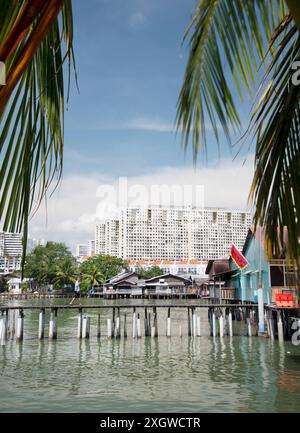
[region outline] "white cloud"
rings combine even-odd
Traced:
[[[64,178],[60,187],[48,201],[47,206],[47,213],[43,205],[30,222],[30,233],[31,237],[65,242],[74,249],[76,243],[83,242],[94,237],[94,226],[99,213],[113,213],[113,206],[107,198],[104,200],[96,196],[97,191],[105,185],[112,186],[114,191],[118,191],[119,179],[106,176],[95,177],[79,176],[72,176]],[[222,159],[213,167],[197,169],[180,167],[161,167],[155,172],[145,175],[128,178],[128,188],[142,186],[149,191],[152,185],[160,185],[203,185],[204,191],[204,206],[222,207],[241,210],[245,209],[253,172],[253,158],[249,159],[243,166],[241,161],[233,161],[226,159]]]
[[[125,123],[124,122],[123,128],[130,129],[140,130],[144,130],[160,132],[174,132],[175,128],[174,124],[168,123],[161,120],[157,118],[153,119],[149,118],[145,118],[139,117],[141,118],[135,118]]]
[[[145,21],[145,15],[141,12],[140,11],[135,13],[130,16],[129,23],[132,28],[136,28],[143,24]]]

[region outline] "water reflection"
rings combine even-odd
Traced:
[[[263,411],[300,411],[300,358],[299,347],[255,337],[214,337],[207,336],[187,337],[186,312],[177,311],[172,316],[173,326],[171,339],[162,334],[157,338],[146,337],[132,339],[130,331],[130,315],[128,314],[128,339],[109,339],[103,333],[100,340],[96,338],[97,314],[92,314],[91,339],[81,340],[76,339],[76,313],[62,312],[59,319],[58,341],[46,339],[42,341],[37,341],[37,313],[27,313],[26,319],[25,338],[23,342],[9,341],[0,351],[0,410],[41,411],[95,411],[99,412],[174,411],[210,411],[256,412]],[[160,314],[159,330],[165,331],[165,314]],[[174,334],[178,323],[182,323],[183,337]],[[101,312],[102,328],[111,311]]]

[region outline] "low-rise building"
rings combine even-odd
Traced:
[[[260,235],[249,230],[248,234],[241,252],[248,262],[248,266],[244,269],[240,270],[231,258],[227,260],[213,260],[209,261],[206,271],[209,277],[209,281],[210,297],[220,299],[235,299],[242,302],[249,302],[258,303],[258,288],[262,288],[264,304],[277,306],[279,303],[280,295],[289,295],[290,302],[289,307],[298,307],[299,303],[299,289],[297,281],[297,272],[295,263],[284,258],[269,260],[266,256],[264,249],[263,231]]]
[[[155,277],[154,277],[145,281],[146,289],[148,294],[153,294],[153,293],[161,295],[168,294],[168,295],[173,294],[182,294],[186,293],[188,288],[192,286],[192,280],[180,276],[178,275],[167,274]]]

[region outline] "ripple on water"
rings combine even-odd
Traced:
[[[223,411],[240,412],[257,412],[300,411],[300,358],[299,347],[286,344],[282,346],[264,339],[240,337],[217,339],[209,337],[193,338],[172,336],[169,340],[162,334],[158,339],[116,340],[109,341],[105,337],[98,342],[95,338],[96,332],[96,316],[92,313],[91,341],[78,341],[76,337],[77,317],[71,312],[65,311],[59,317],[58,340],[52,342],[47,339],[41,342],[36,340],[37,314],[26,312],[25,338],[23,343],[8,342],[5,348],[0,347],[0,407],[2,412],[16,411],[27,412],[33,411],[94,412],[133,412],[150,411],[217,412]],[[159,326],[160,334],[165,330],[165,318],[162,314]],[[102,312],[103,335],[105,322],[108,312]],[[174,329],[177,321],[181,320],[180,312],[176,311]]]

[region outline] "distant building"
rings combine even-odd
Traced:
[[[205,260],[229,257],[230,246],[234,243],[238,248],[242,248],[246,235],[251,223],[250,213],[223,209],[183,207],[153,207],[145,208],[129,208],[121,211],[118,219],[111,219],[96,226],[95,237],[95,254],[107,254],[130,260],[156,260],[158,257],[163,260]]]
[[[161,295],[168,294],[176,294],[180,293],[183,294],[187,292],[188,288],[192,286],[192,280],[184,278],[177,275],[167,274],[155,277],[154,277],[145,281],[147,293],[152,295],[153,293]]]
[[[104,292],[114,291],[118,291],[120,293],[127,293],[142,294],[145,287],[145,278],[141,275],[135,272],[123,272],[119,274],[106,281],[103,285]]]
[[[76,257],[79,258],[86,256],[89,256],[89,248],[88,244],[83,244],[77,244],[76,249]]]
[[[162,270],[164,274],[169,274],[195,277],[207,279],[207,277],[205,273],[208,262],[207,260],[149,260],[148,261],[142,260],[128,260],[129,269],[132,271],[136,271],[140,268],[145,270],[149,269],[154,266],[158,267]]]
[[[89,240],[87,241],[88,249],[88,255],[93,256],[95,253],[95,240],[93,239],[94,240]]]
[[[0,232],[0,273],[9,273],[14,271],[18,271],[21,269],[22,257],[23,246],[22,241],[22,234],[18,233]]]
[[[28,286],[29,287],[32,280],[33,279],[25,278],[23,280],[19,278],[13,278],[9,280],[8,279],[7,285],[8,283],[8,291],[14,294],[18,294],[22,293],[23,290],[27,290]]]
[[[244,270],[240,270],[235,264],[231,258],[227,260],[213,260],[209,261],[206,272],[209,276],[210,296],[219,299],[235,299],[244,302],[258,302],[258,294],[259,284],[261,284],[264,304],[276,306],[278,295],[291,295],[291,306],[298,307],[299,289],[297,278],[297,271],[295,263],[282,258],[269,260],[266,256],[264,249],[263,233],[261,241],[258,234],[249,230],[243,247],[241,251],[249,264]]]
[[[76,249],[76,258],[79,260],[81,260],[86,257],[90,257],[94,255],[95,255],[95,240],[88,240],[87,243],[85,243],[77,244]]]
[[[37,246],[44,246],[46,245],[46,241],[44,239],[40,239],[28,238],[27,245],[27,254],[31,253]]]

